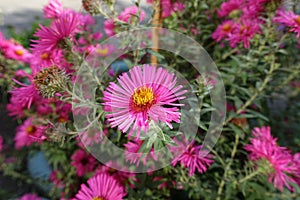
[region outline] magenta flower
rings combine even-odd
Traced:
[[[32,117],[25,120],[23,124],[17,128],[17,132],[14,138],[15,144],[15,148],[18,149],[19,149],[25,146],[30,146],[32,143],[37,142],[41,142],[41,141],[46,139],[45,135],[44,137],[45,127],[43,126],[37,125],[33,123],[33,119]]]
[[[125,189],[116,179],[105,173],[100,173],[102,174],[97,174],[91,178],[87,181],[88,186],[83,184],[82,183],[80,191],[76,194],[76,197],[72,200],[122,200],[123,198],[126,194]]]
[[[17,199],[19,200],[41,200],[43,199],[39,197],[35,194],[26,194],[21,197]]]
[[[235,22],[231,20],[226,20],[228,21],[225,21],[217,27],[217,29],[213,32],[212,37],[212,38],[218,42],[220,42],[222,39],[227,38],[228,38],[235,27]]]
[[[3,149],[3,139],[1,135],[0,136],[0,154]]]
[[[249,48],[250,46],[250,40],[257,34],[261,32],[260,29],[259,23],[256,21],[247,20],[243,20],[240,22],[235,27],[235,28],[227,39],[229,42],[231,47],[235,47],[238,43],[242,43],[244,44],[244,48]]]
[[[162,16],[162,18],[165,18],[171,16],[172,13],[180,11],[184,9],[185,7],[185,5],[179,0],[175,1],[167,0],[161,0]],[[153,0],[147,0],[147,3],[149,3],[153,4]]]
[[[13,41],[7,41],[3,42],[6,44],[2,44],[4,56],[9,59],[11,59],[24,62],[28,62],[31,56],[31,54],[21,45],[12,40]]]
[[[77,149],[79,150],[75,151],[71,158],[72,162],[71,161],[71,166],[75,167],[76,168],[76,172],[79,177],[80,177],[88,173],[93,171],[97,163],[97,162],[94,157],[88,154],[83,150],[81,149]]]
[[[58,18],[63,11],[63,6],[59,0],[50,0],[49,2],[43,9],[44,14],[45,18]]]
[[[32,44],[33,50],[43,52],[47,52],[55,49],[58,48],[59,43],[63,41],[64,39],[69,38],[73,38],[75,34],[78,30],[78,26],[80,25],[80,15],[77,13],[73,11],[69,10],[65,10],[56,20],[54,20],[50,27],[45,27],[41,25],[40,24],[40,29],[33,35],[39,38],[39,40],[34,40],[35,44]]]
[[[38,94],[38,92],[33,84],[31,85],[26,85],[19,82],[16,82],[22,86],[23,87],[17,88],[16,88],[10,91],[11,95],[10,101],[8,105],[7,104],[7,109],[10,116],[15,116],[22,117],[24,114],[24,110],[26,109],[30,109],[30,108],[33,103],[34,102],[40,98]]]
[[[178,163],[179,163],[186,168],[189,168],[189,176],[195,175],[194,174],[196,170],[200,173],[202,173],[206,172],[208,167],[210,166],[212,162],[215,162],[210,158],[214,157],[210,154],[206,154],[205,150],[201,150],[202,146],[203,145],[196,145],[194,140],[190,143],[184,138],[181,140],[174,140],[177,146],[170,146],[170,150],[172,153],[174,157],[171,163],[173,167],[174,166]],[[204,154],[206,155],[205,157]]]
[[[297,15],[291,11],[285,11],[279,10],[273,20],[276,22],[281,23],[288,27],[289,27],[289,31],[292,32],[296,33],[297,38],[299,38],[300,36],[300,15]]]
[[[118,79],[118,84],[111,82],[104,94],[104,99],[105,110],[112,113],[106,115],[107,118],[112,127],[117,127],[124,133],[131,129],[129,136],[137,130],[138,138],[141,130],[146,133],[149,128],[149,122],[152,120],[157,123],[160,121],[167,124],[172,129],[172,121],[179,123],[180,121],[180,115],[178,106],[182,106],[184,105],[175,102],[185,98],[183,95],[186,91],[186,90],[179,91],[183,88],[181,85],[176,86],[176,77],[163,68],[158,68],[148,65],[143,65],[142,67],[136,66],[131,69],[128,73],[123,73]]]
[[[276,144],[277,139],[272,137],[270,131],[270,127],[263,127],[261,128],[255,128],[252,132],[253,138],[250,139],[251,144],[246,144],[245,149],[250,153],[249,158],[252,160],[263,170],[263,173],[266,173],[269,177],[269,182],[273,182],[274,187],[282,191],[284,186],[291,190],[293,189],[290,183],[296,183],[290,175],[296,171],[296,167],[293,163],[293,158],[291,154],[285,147],[281,147]]]
[[[226,2],[224,2],[222,3],[220,9],[218,11],[218,16],[221,17],[225,17],[229,15],[231,15],[229,14],[236,10],[240,10],[245,2],[243,1],[245,0],[230,0]]]

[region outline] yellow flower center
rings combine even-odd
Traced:
[[[226,32],[230,32],[231,30],[231,26],[228,22],[228,24],[224,24],[222,28],[222,30]]]
[[[106,200],[104,198],[100,197],[94,197],[90,200]]]
[[[300,27],[300,15],[297,15],[297,16],[294,20]]]
[[[40,55],[41,60],[42,59],[45,60],[49,58],[49,54],[46,52]]]
[[[35,126],[31,125],[27,127],[26,126],[26,131],[28,135],[32,135],[36,130]]]
[[[104,49],[100,48],[96,49],[96,52],[100,55],[107,55],[108,54],[108,50],[109,50],[107,46],[106,48],[102,48]]]
[[[139,109],[140,110],[144,110],[150,107],[154,101],[155,97],[153,92],[152,89],[152,88],[144,86],[138,89],[135,89],[134,93],[132,97],[132,101],[134,105],[134,107]]]
[[[24,55],[24,51],[20,49],[16,49],[18,50],[15,50],[15,54],[19,56],[20,56]]]

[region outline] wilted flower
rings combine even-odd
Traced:
[[[211,154],[206,154],[208,153],[203,150],[201,150],[202,146],[203,145],[196,145],[194,140],[190,143],[185,139],[187,138],[184,138],[180,141],[175,139],[176,146],[170,146],[170,150],[174,156],[173,160],[172,161],[172,166],[174,166],[178,163],[179,163],[186,168],[189,168],[189,176],[195,175],[194,174],[196,170],[200,173],[204,173],[211,164],[214,161],[210,159],[213,157]]]
[[[54,65],[50,67],[42,69],[41,71],[36,74],[33,81],[36,87],[40,93],[43,97],[48,97],[48,98],[57,96],[60,93],[66,91],[67,83],[68,78],[65,72],[57,66],[55,65]]]

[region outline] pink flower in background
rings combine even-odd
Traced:
[[[8,93],[11,93],[11,96],[9,104],[7,105],[7,109],[10,116],[15,116],[22,117],[23,115],[23,111],[26,109],[30,109],[30,108],[33,103],[34,102],[40,98],[36,89],[35,90],[35,86],[33,84],[29,85],[26,85],[19,82],[16,83],[18,83],[23,87],[13,89]]]
[[[58,171],[52,171],[49,178],[51,182],[55,185],[56,188],[64,188],[65,186],[64,182],[61,180],[61,179],[63,175]]]
[[[41,200],[43,199],[39,197],[35,194],[26,194],[21,197],[17,199],[19,200]]]
[[[1,135],[0,136],[0,153],[3,149],[3,139]]]
[[[63,11],[63,6],[59,0],[50,0],[48,4],[43,8],[44,16],[46,18],[58,18],[61,14]]]
[[[80,177],[88,173],[93,171],[97,163],[97,162],[94,157],[88,154],[85,150],[79,149],[75,151],[71,158],[72,161],[70,165],[76,168],[76,174]]]
[[[131,136],[133,132],[137,131],[137,135],[138,139],[141,130],[146,133],[149,128],[149,122],[152,120],[157,123],[160,121],[167,124],[172,129],[172,121],[179,123],[180,119],[179,107],[184,105],[175,102],[185,98],[183,95],[187,90],[181,90],[183,86],[177,84],[176,78],[174,74],[170,74],[167,70],[148,65],[144,65],[140,67],[138,66],[133,67],[128,73],[123,73],[118,79],[118,84],[111,82],[109,86],[104,93],[104,109],[111,113],[106,115],[107,118],[112,127],[116,127],[124,133],[130,130],[129,136]]]
[[[120,14],[118,17],[119,20],[124,22],[127,23],[132,23],[132,22],[136,17],[138,14],[138,8],[135,6],[131,6],[126,8],[120,13]],[[105,33],[109,36],[112,36],[116,34],[115,29],[116,28],[114,20],[110,19],[109,19],[104,22],[104,29]],[[141,22],[145,19],[146,15],[144,11],[142,10],[140,10],[140,14],[139,16],[140,22]]]
[[[300,15],[296,15],[295,13],[291,11],[287,11],[279,10],[273,20],[275,21],[273,22],[281,23],[288,27],[289,27],[289,31],[292,32],[296,33],[297,38],[299,38],[300,36]]]
[[[43,68],[53,66],[51,65],[63,66],[67,66],[66,61],[64,58],[64,56],[62,50],[58,49],[54,49],[51,51],[42,52],[38,51],[34,51],[32,55],[33,55],[30,61],[30,66],[32,70],[32,74],[35,75]]]
[[[276,138],[273,138],[270,132],[270,127],[264,127],[260,128],[255,128],[252,132],[253,138],[250,139],[251,144],[246,144],[245,149],[250,153],[249,158],[254,161],[259,165],[260,163],[264,163],[264,165],[268,165],[263,167],[264,171],[269,177],[269,182],[273,182],[274,187],[282,191],[284,186],[291,190],[293,189],[290,183],[295,183],[294,179],[289,175],[294,173],[297,169],[293,163],[293,157],[289,151],[285,147],[281,147],[276,144]]]
[[[81,188],[74,199],[72,200],[102,200],[100,199],[109,200],[122,200],[125,195],[126,195],[125,188],[114,178],[108,174],[104,173],[100,173],[102,174],[97,174],[91,178],[87,181],[87,185],[83,184],[82,183]]]
[[[41,25],[40,24],[40,29],[33,35],[39,38],[39,40],[34,40],[32,41],[36,44],[32,44],[33,50],[34,51],[47,52],[59,48],[59,43],[68,38],[72,39],[76,33],[80,30],[78,30],[80,23],[80,16],[79,14],[75,12],[70,10],[65,10],[67,11],[62,12],[60,16],[55,20],[54,20],[50,26],[51,27],[45,27]]]
[[[125,172],[129,170],[125,166],[121,166],[117,161],[110,161],[102,165],[101,165],[96,169],[95,174],[107,173],[108,174],[115,178],[117,180],[123,185],[130,184],[128,185],[132,188],[134,188],[134,184],[132,184],[132,181],[136,181],[136,175],[135,173]],[[110,167],[116,167],[121,170],[117,170]]]
[[[260,27],[258,22],[249,20],[241,20],[235,27],[235,28],[227,39],[229,42],[231,47],[235,47],[238,43],[243,43],[245,49],[250,47],[250,39],[251,39],[257,34],[261,32]]]
[[[6,45],[3,51],[3,52],[6,58],[15,60],[24,62],[28,62],[31,56],[31,55],[22,45],[18,44],[15,41],[11,40],[13,41],[8,41],[7,40]]]
[[[218,42],[220,42],[222,39],[227,38],[228,38],[235,27],[236,23],[235,22],[231,20],[228,20],[221,23],[213,33],[212,36],[212,38]]]
[[[241,9],[243,5],[245,0],[230,0],[226,2],[224,2],[222,3],[220,9],[218,11],[218,16],[221,17],[225,17],[229,15],[231,15],[229,14],[236,10],[240,10]]]
[[[129,143],[124,144],[125,148],[125,155],[126,161],[131,163],[132,165],[133,163],[137,165],[137,167],[140,163],[141,160],[145,166],[148,160],[157,160],[157,158],[155,154],[154,149],[151,149],[149,153],[143,153],[138,151],[140,150],[142,143],[143,145],[143,141],[136,139],[132,141],[127,142]],[[146,155],[143,155],[144,154]]]
[[[32,143],[37,142],[41,142],[41,141],[46,139],[46,137],[44,135],[45,129],[46,127],[38,125],[33,124],[33,117],[26,119],[23,124],[18,127],[14,138],[15,144],[15,148],[18,149],[19,149],[25,146],[30,146]]]
[[[194,140],[190,143],[185,139],[187,138],[184,138],[180,141],[175,139],[174,142],[175,142],[177,146],[170,146],[170,150],[172,153],[174,157],[172,160],[172,166],[174,166],[179,163],[186,168],[189,168],[189,176],[195,175],[194,174],[196,170],[200,173],[202,173],[206,172],[208,167],[210,166],[212,162],[215,162],[210,158],[214,157],[210,154],[204,155],[204,154],[208,153],[203,150],[201,150],[202,146],[203,145],[196,145]]]
[[[296,170],[293,175],[294,177],[293,176],[294,181],[298,184],[299,187],[300,185],[300,153],[297,153],[293,155],[293,162],[297,169]]]

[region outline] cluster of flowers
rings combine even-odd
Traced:
[[[71,106],[70,102],[63,101],[60,97],[68,94],[69,82],[73,82],[77,64],[72,62],[70,52],[83,57],[95,51],[98,56],[105,56],[114,51],[114,47],[108,46],[102,46],[98,43],[105,36],[100,32],[94,32],[92,27],[96,22],[90,14],[83,14],[66,8],[57,0],[52,0],[44,7],[44,16],[51,21],[49,26],[40,25],[34,36],[39,38],[31,41],[31,47],[29,51],[13,40],[7,40],[1,33],[0,38],[0,53],[8,60],[13,60],[21,65],[27,65],[30,69],[30,74],[22,69],[16,71],[13,79],[16,86],[10,91],[11,97],[7,108],[9,115],[23,120],[23,124],[18,127],[14,138],[16,150],[33,145],[38,145],[54,139],[50,130],[54,129],[57,124],[65,124],[70,122]],[[181,91],[182,86],[176,84],[176,78],[165,69],[152,66],[134,66],[128,73],[122,74],[118,80],[118,84],[111,82],[109,86],[104,93],[104,110],[108,112],[107,119],[112,128],[116,127],[124,133],[130,130],[129,137],[133,131],[146,132],[149,128],[149,119],[162,122],[172,128],[172,122],[180,122],[179,104],[174,102],[184,98],[185,91]],[[74,199],[101,199],[114,200],[121,199],[127,194],[125,186],[134,187],[133,181],[138,181],[134,174],[114,170],[101,164],[91,155],[85,149],[78,136],[76,149],[71,157],[70,165],[74,167],[78,177],[89,177],[87,184],[83,184]],[[200,152],[201,146],[193,142],[189,144],[186,140],[178,142],[178,146],[171,149],[173,153],[183,152],[171,162],[173,166],[180,164],[189,170],[189,175],[193,176],[197,172],[204,173],[213,161],[211,155],[205,158],[201,157]],[[129,23],[139,12],[137,6],[127,8],[115,19],[107,19],[104,23],[104,30],[107,36],[113,36],[118,30],[117,20]],[[141,160],[146,163],[145,159],[131,155],[130,153],[137,153],[142,144],[140,137],[136,137],[125,145],[126,161],[139,165]],[[164,9],[163,17],[168,17],[173,12],[183,9],[183,5],[179,3],[171,3],[171,1],[163,1],[162,5]],[[56,187],[64,189],[65,185],[59,171],[54,171],[50,178]],[[85,132],[78,134],[88,140],[95,140],[95,133],[90,134]],[[20,199],[41,199],[35,195],[27,194]],[[139,18],[142,22],[145,17],[145,12],[141,10]],[[0,150],[2,150],[2,137],[0,137]],[[161,180],[158,176],[153,180]],[[166,187],[167,183],[163,183],[162,187]]]
[[[300,185],[300,179],[299,175],[300,171],[299,158],[300,154],[298,153],[292,155],[290,151],[285,147],[281,147],[276,143],[277,139],[272,136],[270,127],[262,127],[260,128],[254,128],[252,131],[253,138],[250,139],[250,144],[245,145],[245,149],[250,153],[249,158],[256,163],[257,167],[256,170],[263,174],[267,174],[269,177],[269,182],[273,182],[274,186],[282,191],[284,186],[293,192],[292,182]]]
[[[290,32],[295,32],[299,38],[300,30],[300,21],[299,23],[300,16],[295,14],[291,11],[287,11],[282,7],[277,8],[277,7],[273,5],[277,1],[264,0],[255,0],[251,1],[243,0],[229,0],[229,1],[222,3],[218,11],[218,15],[223,21],[217,28],[212,35],[212,38],[218,42],[222,41],[224,39],[228,42],[231,47],[235,47],[242,42],[244,48],[249,48],[250,44],[250,41],[253,37],[261,32],[262,25],[266,22],[265,19],[269,16],[266,16],[269,8],[275,7],[277,9],[276,14],[273,18],[273,22],[282,24],[288,28]],[[281,1],[278,1],[278,5],[281,5]],[[271,13],[275,13],[272,10]]]

